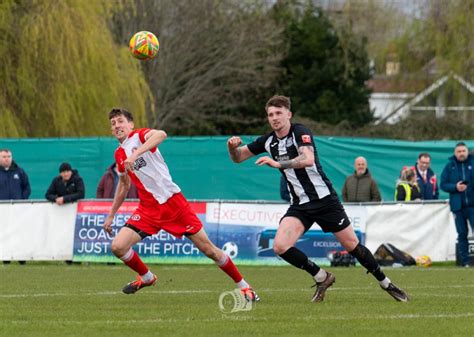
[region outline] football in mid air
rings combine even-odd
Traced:
[[[142,60],[146,60],[154,58],[157,54],[159,49],[159,42],[157,38],[153,33],[146,31],[140,31],[134,35],[131,39],[129,43],[129,49],[132,55],[136,58]]]

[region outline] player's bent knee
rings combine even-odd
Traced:
[[[274,250],[275,254],[280,255],[284,253],[290,248],[292,248],[280,243],[274,242],[273,248],[273,252]]]
[[[341,242],[341,244],[347,252],[352,252],[358,246],[359,242],[358,240],[346,240],[348,241]]]
[[[111,250],[114,255],[120,258],[126,254],[128,250],[128,247],[125,247],[122,245],[113,241],[111,245]]]

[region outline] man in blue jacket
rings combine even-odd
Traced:
[[[7,200],[28,199],[30,195],[31,190],[28,177],[24,170],[17,165],[13,160],[11,151],[7,149],[0,149],[0,200]],[[3,261],[4,264],[9,264],[11,261]],[[19,261],[20,264],[25,264],[25,261]]]
[[[29,198],[31,191],[29,180],[27,175],[24,170],[17,165],[13,160],[11,151],[7,149],[0,149],[0,200],[25,199]]]
[[[474,193],[473,160],[469,154],[468,149],[465,143],[461,142],[455,145],[454,156],[450,157],[448,163],[443,170],[441,178],[441,188],[445,191],[449,193],[450,198],[450,207],[454,216],[456,228],[458,235],[458,247],[461,264],[465,267],[469,267],[468,240],[468,226],[467,224],[468,220],[474,231]]]

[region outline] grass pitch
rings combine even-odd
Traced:
[[[375,280],[361,268],[329,268],[336,276],[336,283],[327,293],[324,303],[311,303],[310,299],[314,291],[311,280],[306,273],[291,267],[240,267],[241,271],[257,291],[262,300],[250,310],[228,314],[221,312],[218,304],[220,293],[233,289],[233,282],[214,265],[151,266],[158,277],[157,286],[143,289],[134,295],[123,295],[120,289],[135,276],[123,265],[77,265],[29,263],[23,266],[14,263],[10,265],[0,265],[0,336],[240,336],[415,336],[474,336],[474,270],[449,266],[427,268],[388,268],[384,271],[397,284],[406,290],[413,299],[408,303],[398,303],[378,287]]]

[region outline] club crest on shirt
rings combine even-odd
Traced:
[[[134,163],[134,167],[133,165],[135,171],[137,171],[141,168],[146,166],[147,164],[145,160],[144,161],[143,157],[139,157]]]
[[[293,145],[293,138],[287,138],[286,143],[286,147],[289,147]]]
[[[309,144],[311,143],[311,136],[309,135],[302,135],[301,138],[302,139],[302,143]]]

